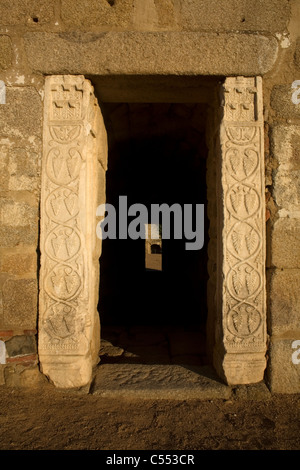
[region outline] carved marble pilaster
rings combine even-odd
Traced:
[[[96,237],[96,212],[99,177],[99,160],[105,167],[106,149],[106,135],[102,117],[90,83],[81,76],[51,76],[46,78],[44,105],[44,144],[42,169],[41,220],[40,248],[41,252],[39,322],[39,355],[42,372],[47,375],[54,384],[60,387],[81,387],[90,383],[92,376],[92,369],[98,360],[100,335],[99,316],[97,310],[100,242]]]
[[[219,250],[218,257],[219,271],[218,294],[218,309],[219,315],[214,356],[214,363],[216,368],[229,384],[253,383],[262,380],[266,364],[266,340],[265,269],[265,223],[263,125],[262,94],[262,81],[260,77],[227,77],[221,89],[223,113],[220,129],[219,192]]]

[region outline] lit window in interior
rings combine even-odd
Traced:
[[[145,228],[146,232],[145,245],[145,267],[147,271],[162,271],[162,243],[161,230],[161,226],[157,224],[146,224]]]

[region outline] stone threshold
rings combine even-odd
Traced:
[[[102,364],[97,368],[94,380],[90,389],[90,394],[106,398],[152,399],[183,400],[206,400],[219,399],[228,400],[232,398],[263,400],[270,398],[270,393],[264,383],[231,387],[221,382],[211,366],[172,365],[150,364],[138,364],[118,363],[116,364]]]

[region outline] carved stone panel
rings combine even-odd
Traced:
[[[45,89],[44,133],[44,150],[42,171],[41,222],[41,258],[39,324],[39,354],[42,370],[54,384],[60,387],[79,387],[87,385],[91,381],[93,365],[97,364],[100,338],[99,319],[97,309],[100,243],[96,238],[96,205],[105,201],[98,201],[99,168],[105,166],[106,142],[106,134],[101,113],[89,81],[80,76],[52,76],[46,78]]]
[[[214,361],[217,369],[230,385],[262,381],[266,363],[266,340],[265,283],[265,231],[263,143],[262,82],[261,78],[232,77],[226,79],[222,88],[223,116],[220,129],[219,192],[222,197],[219,203],[219,222],[220,226],[219,241],[219,321]]]

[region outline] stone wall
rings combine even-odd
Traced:
[[[9,384],[28,382],[37,378],[37,350],[36,343],[38,292],[38,249],[39,227],[40,171],[42,142],[42,100],[37,90],[33,87],[7,86],[6,103],[0,106],[0,164],[1,168],[0,199],[0,237],[1,241],[0,256],[1,301],[0,306],[0,340],[5,341],[7,357],[7,366],[1,366],[0,383],[4,381]]]
[[[300,105],[292,102],[292,94],[295,90],[291,88],[291,82],[299,78],[300,74],[299,53],[299,39],[295,41],[296,37],[291,34],[292,42],[290,46],[285,49],[280,69],[267,83],[265,100],[268,106],[267,127],[269,139],[266,155],[267,225],[267,271],[268,293],[268,322],[270,341],[268,377],[272,390],[276,392],[299,392],[299,374],[300,365],[291,363],[292,342],[300,339],[300,297],[299,293],[300,267],[300,240],[299,236],[300,222],[300,163],[299,159],[300,139]]]
[[[0,105],[0,337],[6,347],[6,364],[0,366],[0,384],[33,384],[42,377],[38,372],[37,339],[39,259],[39,237],[44,79],[49,74],[82,74],[91,79],[98,77],[101,100],[101,86],[111,100],[113,92],[120,93],[119,80],[132,76],[165,77],[169,75],[181,77],[215,76],[221,78],[228,75],[262,75],[263,81],[265,131],[267,258],[267,292],[269,349],[266,379],[274,392],[299,393],[300,364],[292,363],[292,342],[300,339],[299,299],[300,263],[299,243],[300,209],[299,177],[300,119],[300,105],[292,102],[292,82],[300,78],[300,8],[298,0],[230,0],[224,3],[216,0],[87,0],[80,2],[69,0],[2,0],[0,6],[0,79],[6,83],[6,104]],[[210,269],[209,300],[214,297],[215,226],[211,215]],[[208,209],[213,212],[214,197]],[[213,173],[208,175],[208,182],[214,179]],[[213,315],[209,321],[214,324]]]

